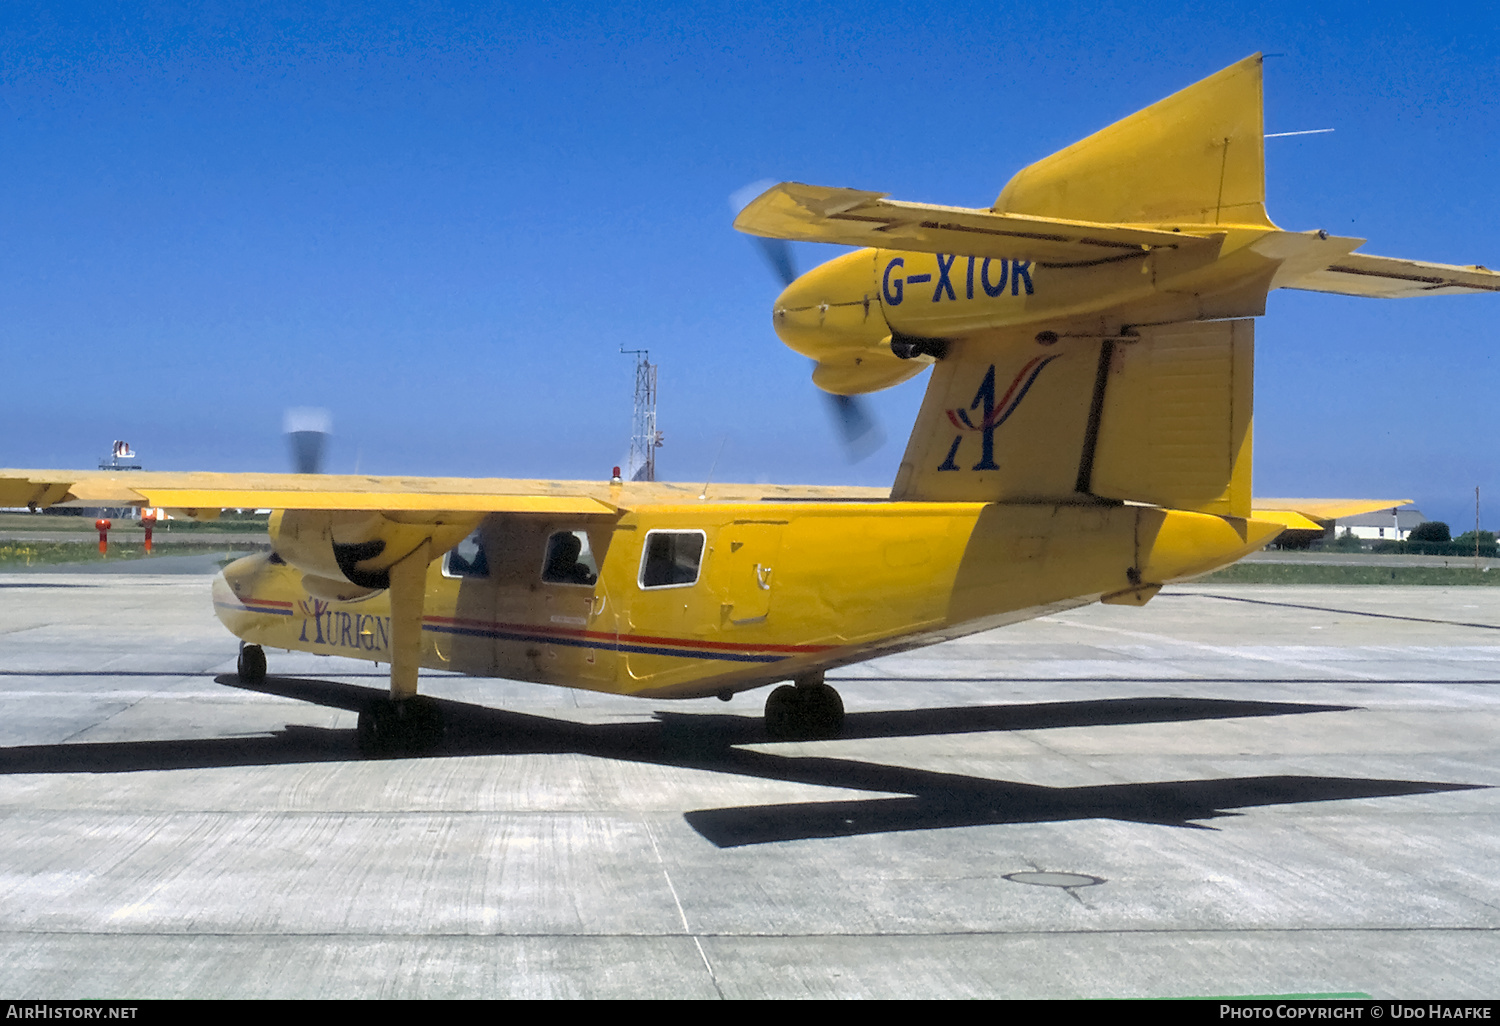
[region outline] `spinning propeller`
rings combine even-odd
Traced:
[[[820,391],[828,403],[849,460],[856,463],[870,455],[884,442],[884,434],[865,402],[855,396]],[[783,288],[789,287],[798,276],[787,240],[755,236],[750,236]],[[766,180],[753,183],[733,193],[729,199],[736,214],[776,182]]]
[[[331,416],[325,408],[289,408],[284,415],[284,430],[291,449],[293,472],[300,474],[316,474],[321,473],[331,429]]]

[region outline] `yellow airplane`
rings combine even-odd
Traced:
[[[1252,56],[1017,173],[988,210],[927,205],[851,189],[781,183],[743,208],[735,227],[756,236],[858,246],[794,281],[775,302],[773,326],[786,345],[815,359],[814,382],[837,396],[874,392],[933,368],[923,403],[891,489],[239,474],[0,471],[0,505],[138,505],[213,519],[222,508],[271,507],[270,552],[239,559],[213,581],[215,612],[241,641],[239,676],[254,681],[267,674],[265,647],[349,656],[390,664],[390,696],[373,699],[359,717],[359,747],[373,756],[428,750],[442,737],[437,705],[417,695],[420,666],[653,698],[720,697],[782,681],[765,703],[771,737],[836,737],[844,707],[823,676],[829,669],[1098,601],[1142,606],[1165,584],[1208,572],[1262,547],[1286,528],[1315,529],[1319,520],[1399,504],[1392,501],[1251,500],[1253,322],[1275,287],[1387,298],[1500,290],[1500,273],[1356,254],[1362,240],[1278,229],[1265,213],[1261,57]]]

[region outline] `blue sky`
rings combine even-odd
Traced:
[[[647,347],[660,366],[661,476],[700,481],[723,442],[716,479],[889,484],[926,376],[873,398],[890,440],[865,462],[845,463],[803,360],[776,341],[768,315],[778,288],[750,244],[731,230],[730,192],[764,177],[877,189],[905,199],[983,206],[1019,168],[1256,50],[1280,55],[1266,62],[1267,131],[1334,128],[1335,133],[1267,141],[1269,212],[1284,227],[1366,236],[1370,253],[1500,267],[1500,14],[1487,5],[817,4],[287,5],[261,8],[9,3],[0,8],[0,340],[9,383],[0,466],[91,466],[113,438],[129,438],[152,469],[284,470],[281,419],[287,406],[327,406],[335,422],[329,471],[600,478],[626,454],[633,367],[617,349]],[[1475,484],[1500,513],[1495,296],[1381,302],[1280,291],[1257,328],[1257,494],[1404,496],[1460,529],[1471,524]],[[803,245],[796,254],[804,269],[835,252]]]

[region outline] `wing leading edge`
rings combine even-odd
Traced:
[[[618,485],[607,482],[480,478],[437,478],[235,473],[66,471],[17,469],[0,471],[0,507],[44,508],[55,505],[162,507],[210,518],[222,509],[257,508],[381,512],[407,514],[462,513],[498,513],[611,514],[634,506],[697,503],[705,486],[662,482],[630,482]],[[716,484],[707,489],[715,501],[826,499],[877,501],[889,497],[887,489]]]

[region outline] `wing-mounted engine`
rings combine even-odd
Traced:
[[[278,556],[304,573],[303,586],[311,596],[349,602],[390,588],[390,569],[427,542],[434,557],[454,547],[476,527],[483,514],[296,510],[274,512],[269,523],[270,542]]]

